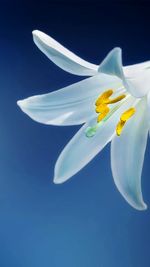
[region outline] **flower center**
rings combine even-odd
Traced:
[[[93,127],[88,127],[85,132],[87,137],[91,137],[94,136],[98,128],[102,121],[104,122],[121,106],[119,105],[118,105],[111,109],[110,108],[108,105],[117,103],[124,99],[127,96],[124,94],[122,94],[112,99],[110,99],[110,98],[114,92],[111,88],[100,95],[97,99],[95,103],[95,112],[99,114],[97,118],[97,125],[96,125]],[[126,122],[133,116],[135,112],[135,108],[133,107],[131,107],[121,115],[120,120],[117,125],[116,128],[116,133],[119,137],[121,135],[123,128]]]
[[[98,123],[104,119],[108,113],[109,113],[110,109],[108,105],[108,104],[112,104],[116,103],[120,101],[127,96],[124,94],[121,95],[113,99],[110,99],[110,97],[113,93],[113,90],[111,89],[109,90],[108,90],[101,94],[98,98],[95,103],[96,107],[95,109],[96,113],[101,113],[98,116],[97,121]]]

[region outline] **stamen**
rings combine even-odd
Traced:
[[[120,120],[117,125],[116,128],[116,132],[118,136],[120,136],[122,132],[124,126],[126,122],[124,121],[122,121]]]
[[[106,110],[107,106],[106,104],[102,104],[98,106],[97,105],[95,110],[96,112],[97,113],[102,113]]]
[[[111,100],[107,99],[109,100],[105,103],[109,104],[112,104],[120,101],[126,97],[126,95],[124,94],[122,95],[121,95]]]
[[[110,109],[108,105],[116,103],[122,100],[126,97],[126,99],[124,102],[128,100],[128,93],[127,95],[123,94],[114,98],[115,99],[109,99],[109,97],[113,94],[113,90],[111,89],[110,89],[106,91],[99,96],[95,103],[95,109],[96,113],[100,113],[99,114],[97,118],[97,124],[94,126],[88,127],[85,131],[86,138],[87,137],[93,137],[96,133],[96,132],[103,122],[107,121],[113,114],[122,104],[122,102]],[[126,122],[134,113],[134,108],[132,108],[123,113],[118,124],[116,128],[117,135],[120,135],[124,126]],[[121,88],[120,93],[123,93],[123,91]]]
[[[108,114],[110,110],[110,107],[109,109],[108,104],[112,104],[116,103],[120,101],[127,96],[124,94],[123,94],[119,96],[114,98],[115,99],[110,99],[109,97],[113,94],[113,90],[111,89],[110,89],[106,91],[99,96],[95,103],[96,107],[95,109],[96,113],[100,113],[97,119],[97,121],[98,123],[104,119]]]
[[[99,114],[98,119],[97,117],[97,121],[98,123],[104,119],[109,112],[110,111],[109,107],[106,106],[103,112]]]
[[[119,137],[121,134],[125,124],[134,114],[136,110],[134,109],[136,108],[131,107],[133,108],[131,108],[126,111],[121,115],[120,120],[116,127],[116,133]]]
[[[110,110],[110,112],[106,115],[104,119],[96,124],[97,125],[91,126],[86,128],[85,133],[86,137],[91,138],[89,137],[93,137],[96,133],[99,127],[101,127],[101,124],[106,122],[114,113],[116,111],[120,108],[121,104],[121,103],[115,106],[115,107]]]
[[[96,107],[97,106],[105,102],[106,99],[107,101],[109,97],[113,94],[113,90],[111,89],[110,89],[106,91],[99,96],[95,103]]]
[[[135,107],[134,109],[133,107],[129,109],[122,114],[120,119],[123,121],[127,121],[129,118],[133,116],[135,112]]]

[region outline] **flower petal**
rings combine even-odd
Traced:
[[[72,125],[81,124],[88,120],[91,115],[95,113],[95,109],[94,104],[96,99],[99,94],[111,86],[117,89],[118,83],[117,78],[113,77],[104,74],[100,74],[93,77],[88,78],[84,80],[66,87],[57,91],[50,93],[42,95],[33,96],[23,100],[18,101],[17,103],[23,111],[28,115],[34,120],[41,123],[55,125]]]
[[[92,137],[87,137],[85,133],[86,128],[91,127],[96,125],[96,119],[94,118],[84,125],[70,141],[61,153],[56,163],[55,168],[55,172],[54,183],[62,183],[69,179],[70,177],[74,175],[92,160],[103,148],[112,138],[114,134],[116,125],[119,117],[123,111],[127,109],[131,104],[132,99],[127,101],[118,108],[110,118],[104,122],[104,121],[100,124],[95,135]]]
[[[119,47],[115,47],[117,48],[112,49],[108,54],[100,65],[98,69],[98,72],[103,73],[110,75],[114,75],[121,79],[124,79],[124,76],[122,66],[122,52],[120,48]]]
[[[148,118],[149,128],[150,130],[150,91],[149,94],[147,96],[147,100],[148,114]]]
[[[125,67],[122,66],[122,58],[121,49],[117,47],[110,51],[106,57],[100,65],[98,69],[98,72],[107,74],[111,75],[115,75],[122,80],[122,82],[127,91],[133,96],[138,98],[141,97],[145,96],[150,89],[149,83],[150,84],[149,80],[150,74],[149,61],[131,66]]]
[[[139,70],[136,72],[134,74],[132,70],[130,74],[128,70],[128,76],[126,78],[126,83],[125,81],[127,88],[128,86],[127,90],[134,96],[140,98],[146,95],[150,90],[150,69],[145,69],[147,70]]]
[[[42,52],[52,61],[57,65],[64,70],[73,74],[84,76],[92,76],[96,74],[98,66],[94,64],[92,64],[82,59],[71,52],[56,41],[54,39],[42,32],[34,29],[33,34],[33,39],[35,43]]]
[[[103,73],[110,75],[116,76],[121,79],[127,91],[132,91],[128,88],[130,87],[127,80],[126,79],[124,75],[124,73],[122,63],[122,52],[121,48],[117,47],[113,49],[108,53],[108,54],[100,65],[98,69],[98,72]]]
[[[116,137],[112,140],[111,151],[111,164],[114,181],[118,189],[122,195],[130,205],[136,209],[141,210],[146,209],[146,205],[143,200],[142,196],[141,187],[141,174],[143,165],[144,157],[146,146],[148,131],[148,125],[146,115],[146,101],[142,100],[137,106],[135,114],[125,126],[122,133],[120,137]]]
[[[146,61],[144,62],[135,64],[123,67],[123,70],[126,76],[127,74],[127,76],[132,74],[131,73],[134,75],[137,71],[140,71],[145,70],[150,68],[150,61]]]

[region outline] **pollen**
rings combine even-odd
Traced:
[[[125,98],[127,96],[124,94],[121,95],[111,100],[108,99],[107,105],[108,104],[113,104],[118,102]]]
[[[108,101],[109,97],[113,94],[113,90],[111,89],[110,89],[106,91],[99,96],[95,103],[96,106],[100,106],[99,105],[104,103]]]
[[[97,99],[95,102],[95,111],[98,115],[97,120],[97,124],[94,126],[89,127],[85,130],[85,134],[87,138],[93,137],[96,133],[101,124],[102,123],[107,121],[120,106],[122,103],[119,104],[114,106],[113,108],[109,108],[111,107],[108,105],[114,104],[123,100],[126,96],[125,94],[122,94],[114,98],[111,98],[114,92],[113,89],[109,89],[101,94]],[[117,125],[116,128],[116,132],[119,137],[127,120],[135,113],[135,109],[134,108],[130,108],[121,115],[120,120]]]
[[[116,128],[116,133],[119,137],[120,136],[124,127],[124,126],[129,119],[133,116],[136,110],[134,110],[136,109],[132,107],[126,111],[121,115],[120,120],[117,125]]]
[[[133,107],[129,109],[122,114],[120,119],[123,121],[126,121],[133,116],[135,112],[135,107],[134,109]]]
[[[99,96],[96,101],[95,104],[96,107],[95,108],[96,113],[100,113],[99,114],[97,118],[97,121],[98,123],[104,119],[108,114],[110,110],[109,106],[107,105],[112,104],[113,104],[118,102],[122,100],[122,99],[126,97],[126,95],[124,94],[121,95],[112,99],[109,98],[112,96],[112,95],[114,91],[112,90],[114,89],[110,89],[106,91]]]
[[[98,106],[97,105],[95,110],[96,112],[97,113],[101,113],[105,112],[107,108],[108,108],[106,104],[102,104]]]
[[[110,110],[108,106],[106,106],[104,110],[102,111],[104,112],[102,112],[98,115],[97,120],[98,123],[104,119],[109,112]]]

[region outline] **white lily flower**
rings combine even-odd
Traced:
[[[48,94],[33,96],[17,102],[21,109],[34,120],[41,123],[52,125],[71,125],[84,124],[74,137],[70,141],[62,151],[55,165],[55,172],[54,183],[63,183],[78,172],[87,164],[111,141],[111,165],[114,181],[118,189],[122,195],[131,206],[139,210],[146,210],[146,205],[143,200],[141,189],[141,176],[149,128],[149,119],[148,114],[150,107],[150,61],[130,66],[122,67],[121,48],[115,48],[109,53],[100,66],[92,64],[80,58],[65,48],[53,39],[45,34],[36,30],[33,34],[34,41],[39,48],[47,57],[64,70],[77,75],[92,76],[62,89]]]

